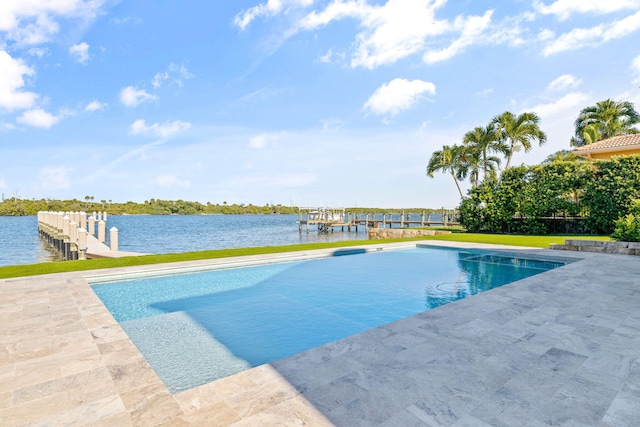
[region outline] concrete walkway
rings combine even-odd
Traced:
[[[353,426],[617,426],[640,426],[640,257],[510,248],[512,252],[581,257],[581,261],[480,294],[217,381],[172,396],[84,280],[85,275],[131,272],[131,268],[0,280],[0,426],[47,426],[80,425],[103,426],[270,425]],[[184,268],[223,263],[224,259],[180,264]],[[135,270],[149,270],[161,266],[144,266]]]

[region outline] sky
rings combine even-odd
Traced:
[[[460,144],[465,133],[506,111],[537,113],[548,143],[514,155],[512,165],[539,163],[552,153],[569,147],[573,124],[581,109],[605,99],[633,102],[640,110],[640,0],[329,0],[119,0],[1,0],[0,5],[0,187],[3,197],[102,200],[143,202],[152,198],[218,203],[277,204],[312,207],[453,208],[461,199],[450,175],[426,176],[425,167],[432,153],[446,145]]]

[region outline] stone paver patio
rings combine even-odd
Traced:
[[[174,395],[172,396],[86,282],[84,276],[156,269],[162,266],[73,273],[0,280],[0,426],[176,426],[199,425],[269,426],[273,425],[406,426],[640,426],[640,257],[501,247],[492,248],[551,256],[581,258],[578,262],[474,296]],[[213,260],[179,264],[194,267],[226,261]],[[463,247],[486,247],[490,246],[446,243]]]

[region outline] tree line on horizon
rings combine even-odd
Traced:
[[[179,200],[174,201],[157,199],[152,198],[141,203],[130,201],[123,203],[118,203],[111,200],[102,200],[96,202],[94,196],[85,196],[84,201],[77,199],[66,200],[46,199],[24,199],[13,197],[0,201],[0,216],[34,216],[40,211],[84,212],[105,211],[112,215],[192,215],[223,214],[298,214],[299,210],[298,206],[287,206],[280,204],[266,204],[262,206],[250,204],[228,204],[225,200],[222,204],[204,203]],[[345,210],[349,213],[397,213],[401,211],[408,213],[439,213],[442,209],[424,208],[393,209],[377,208],[360,208],[352,207]]]

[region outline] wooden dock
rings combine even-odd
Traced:
[[[118,230],[114,226],[109,230],[110,246],[105,245],[107,213],[99,212],[87,217],[86,212],[54,212],[42,211],[37,214],[39,236],[61,255],[64,260],[72,260],[98,258],[117,258],[129,256],[138,256],[146,254],[118,250]]]
[[[298,224],[300,233],[305,229],[308,234],[311,226],[315,226],[318,232],[333,232],[337,227],[344,231],[352,231],[352,227],[357,233],[358,227],[373,228],[391,228],[395,226],[400,228],[442,226],[459,226],[459,222],[455,221],[457,214],[456,210],[443,208],[440,214],[423,213],[419,214],[402,212],[398,213],[372,214],[367,213],[361,214],[346,213],[346,208],[327,208],[299,208],[299,215]],[[417,215],[421,216],[419,220],[414,219]],[[439,220],[431,219],[438,216]]]

